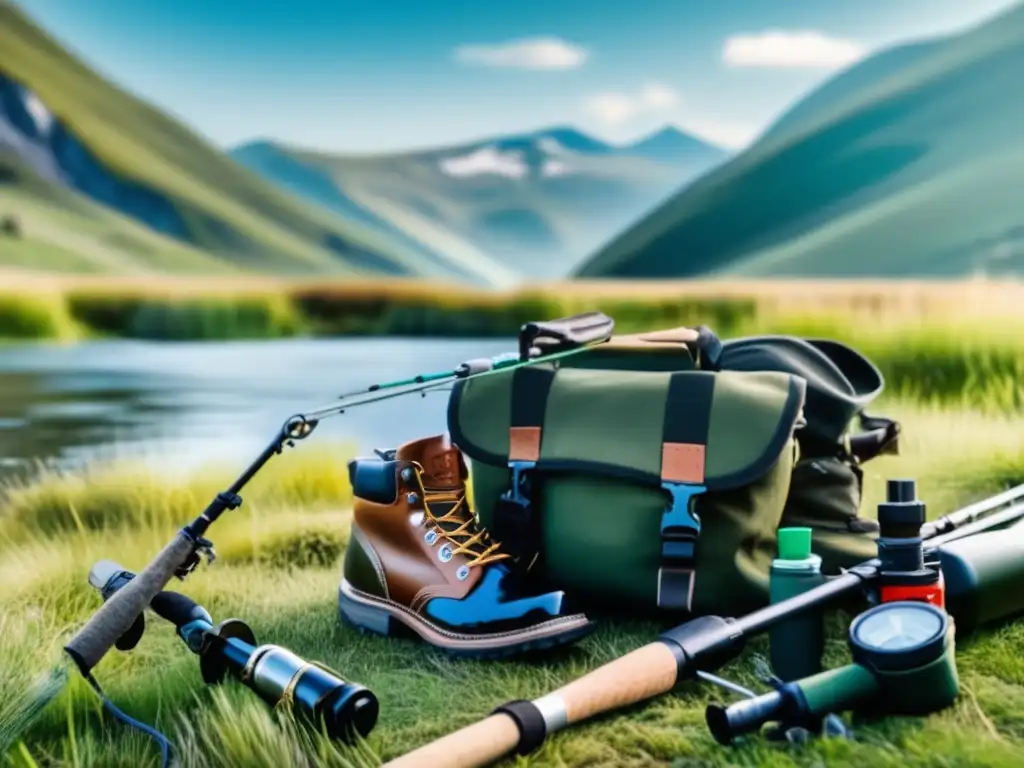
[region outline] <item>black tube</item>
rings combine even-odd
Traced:
[[[706,723],[712,735],[719,744],[728,745],[738,736],[758,730],[764,723],[779,719],[785,707],[785,697],[777,690],[754,698],[741,700],[726,706],[714,704],[708,706],[705,713]]]
[[[878,559],[873,559],[829,580],[821,585],[791,598],[768,606],[736,619],[732,624],[733,629],[745,635],[760,633],[780,621],[851,592],[877,575],[879,563]]]

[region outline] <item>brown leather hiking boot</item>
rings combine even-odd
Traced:
[[[567,614],[563,592],[529,595],[520,593],[505,561],[510,559],[475,521],[466,497],[467,468],[460,451],[442,435],[410,442],[378,458],[354,460],[348,465],[355,499],[353,521],[339,594],[339,604],[342,620],[362,630],[389,636],[402,628],[451,654],[481,657],[500,657],[574,642],[592,631],[593,625],[583,613]]]

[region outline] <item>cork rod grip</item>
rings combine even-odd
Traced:
[[[676,658],[667,645],[655,641],[601,667],[563,687],[546,698],[560,698],[564,704],[568,725],[580,722],[590,717],[648,699],[671,690],[677,681],[678,669]],[[424,765],[433,768],[477,768],[491,764],[514,750],[519,743],[519,730],[512,718],[504,714],[496,714],[435,741],[385,764],[384,768],[419,768]]]
[[[642,647],[599,668],[555,691],[553,695],[559,697],[565,705],[568,725],[574,724],[594,716],[646,700],[671,690],[677,682],[678,668],[676,657],[667,645],[661,642],[654,642]]]
[[[496,714],[452,733],[389,762],[382,768],[478,768],[489,765],[515,749],[519,741],[518,727],[509,715]]]
[[[185,563],[192,551],[193,541],[180,531],[175,537],[156,557],[150,564],[101,606],[85,625],[64,648],[84,673],[90,671],[105,655],[123,633],[129,629],[136,618],[173,577],[175,570]]]

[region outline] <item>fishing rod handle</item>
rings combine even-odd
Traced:
[[[479,768],[490,765],[516,749],[520,739],[519,727],[509,715],[497,714],[456,731],[387,763],[382,768],[423,768],[427,766],[434,768]]]
[[[169,544],[135,577],[107,600],[63,648],[75,662],[83,674],[88,674],[115,644],[120,636],[131,627],[136,618],[166,586],[179,568],[188,561],[193,552],[195,541],[183,531],[179,531]]]
[[[667,644],[659,641],[644,646],[597,669],[534,702],[518,702],[507,705],[511,710],[533,709],[541,715],[540,727],[521,730],[516,717],[501,710],[485,719],[439,739],[386,764],[386,768],[417,768],[430,765],[434,768],[473,768],[488,765],[511,752],[528,753],[543,743],[545,737],[556,731],[600,714],[631,705],[670,691],[676,684],[679,670],[677,656]]]

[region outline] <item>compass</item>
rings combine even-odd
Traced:
[[[897,671],[917,668],[938,659],[945,651],[950,619],[946,612],[931,604],[915,601],[897,601],[882,604],[865,611],[851,623],[849,638],[852,655],[855,662],[871,669],[882,671]]]

